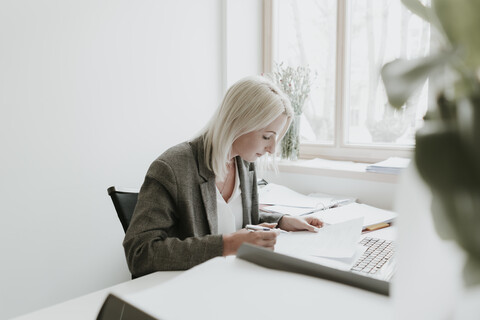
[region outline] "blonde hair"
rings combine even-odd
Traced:
[[[260,76],[252,76],[241,79],[231,86],[225,95],[220,107],[218,108],[202,133],[204,137],[204,147],[207,167],[212,170],[221,181],[225,176],[227,171],[226,164],[229,160],[229,155],[234,141],[241,136],[247,133],[265,128],[281,114],[285,114],[287,118],[286,124],[282,131],[278,133],[277,144],[281,140],[288,128],[292,120],[293,112],[289,99],[282,91],[279,87],[269,80]]]

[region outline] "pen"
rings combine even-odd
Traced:
[[[244,227],[248,230],[257,231],[277,231],[281,232],[286,233],[286,231],[281,229],[274,229],[262,226],[256,225],[251,225],[249,224]]]
[[[388,227],[392,224],[389,223],[380,223],[372,225],[365,227],[362,231],[362,233],[370,232],[373,231]]]
[[[272,231],[272,229],[270,228],[257,225],[252,225],[248,224],[247,226],[246,224],[246,229],[256,231]]]

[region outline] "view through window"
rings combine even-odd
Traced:
[[[413,58],[428,55],[430,48],[430,29],[429,25],[406,9],[399,0],[282,0],[274,2],[273,19],[274,23],[273,44],[273,62],[295,67],[301,65],[310,67],[316,76],[310,97],[305,106],[301,127],[301,142],[305,144],[318,144],[326,146],[350,146],[386,148],[410,148],[414,146],[414,133],[423,123],[422,119],[426,111],[428,103],[428,83],[399,110],[395,110],[389,106],[380,75],[380,68],[386,63],[396,58]],[[423,0],[424,4],[429,5],[429,0]]]

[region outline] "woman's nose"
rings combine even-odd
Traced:
[[[275,141],[272,139],[273,141],[269,143],[266,147],[267,148],[265,148],[268,153],[273,154],[275,153],[276,145]]]

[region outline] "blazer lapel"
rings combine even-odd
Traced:
[[[213,184],[210,180],[202,183],[200,186],[203,200],[209,226],[211,234],[217,235],[218,231],[218,222],[217,211],[216,194],[215,185],[215,181],[213,178]],[[212,198],[212,194],[214,195]]]
[[[210,230],[211,234],[217,235],[218,231],[218,227],[217,206],[216,200],[215,179],[215,175],[211,170],[207,168],[205,161],[205,156],[203,142],[203,137],[201,137],[196,139],[191,142],[193,149],[197,156],[198,171],[200,178],[201,176],[200,186],[203,202],[205,208],[206,216]]]
[[[252,191],[253,193],[252,186],[255,178],[254,171],[249,168],[246,168],[243,160],[239,157],[237,157],[237,165],[239,174],[240,182],[241,195],[242,199],[243,219],[243,226],[250,224],[258,224],[258,219],[252,216]]]

